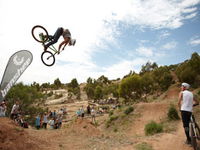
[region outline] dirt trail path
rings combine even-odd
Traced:
[[[136,111],[140,112],[139,113],[139,117],[134,122],[129,133],[127,134],[131,135],[135,135],[134,136],[137,140],[138,143],[143,142],[149,143],[153,148],[155,150],[192,150],[192,147],[187,145],[184,143],[186,139],[181,120],[177,122],[177,130],[173,132],[167,133],[163,133],[152,136],[145,136],[144,129],[145,125],[151,121],[152,120],[158,122],[167,117],[167,113],[169,105],[169,104],[165,102],[161,102],[155,103],[141,103],[136,106]]]
[[[156,141],[152,141],[150,142],[153,146],[155,150],[193,150],[193,148],[191,146],[187,145],[183,142],[185,142],[185,136],[184,131],[182,126],[182,122],[181,121],[178,123],[178,127],[176,132],[172,133],[165,133],[161,135],[162,136],[156,138]]]

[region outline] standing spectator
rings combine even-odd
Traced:
[[[60,114],[58,117],[58,128],[61,128],[62,124],[63,115]]]
[[[40,129],[40,117],[41,116],[37,115],[35,123],[36,125],[36,129]]]
[[[87,114],[90,115],[91,113],[91,109],[89,104],[87,107]]]
[[[50,118],[52,118],[53,114],[51,110],[50,109],[48,116]]]
[[[83,120],[84,117],[84,109],[82,105],[81,110],[81,116]]]
[[[56,118],[57,112],[56,114],[56,110],[55,109],[53,113],[52,111],[52,117],[55,118]]]
[[[19,101],[16,101],[12,108],[11,113],[11,119],[16,119],[18,115],[19,111]]]
[[[76,112],[77,118],[80,117],[81,117],[81,108],[79,108]]]
[[[7,109],[5,101],[4,100],[1,104],[0,102],[0,117],[5,117],[6,111]]]
[[[47,128],[48,118],[48,116],[46,112],[45,111],[43,118],[43,122],[42,126],[45,130]]]
[[[91,110],[92,123],[96,124],[94,123],[96,123],[96,118],[95,120],[96,114],[96,112],[93,106]]]

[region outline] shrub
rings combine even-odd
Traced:
[[[53,91],[52,91],[48,93],[47,96],[50,97],[53,95]]]
[[[155,122],[156,121],[151,121],[151,122],[145,125],[145,134],[148,135],[153,135],[154,134],[163,132],[163,125]]]
[[[63,97],[63,94],[55,94],[55,99],[57,99]]]
[[[127,115],[131,113],[132,111],[133,113],[134,108],[131,106],[130,106],[126,109],[125,109],[124,113]]]
[[[112,116],[114,112],[112,111],[110,111],[109,114],[109,116]]]
[[[118,116],[113,116],[115,115],[111,116],[109,120],[112,122],[113,121],[118,119]]]
[[[168,115],[168,119],[171,120],[179,120],[180,118],[176,109],[174,105],[171,105],[168,110],[168,114],[166,115]]]
[[[112,117],[111,115],[108,121],[107,119],[106,126],[107,128],[110,127],[110,126],[113,121],[118,119],[118,116],[116,116],[112,115]]]

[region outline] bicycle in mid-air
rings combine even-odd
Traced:
[[[37,25],[32,28],[32,32],[31,32],[33,37],[37,42],[42,43],[43,47],[45,44],[45,43],[50,42],[52,40],[52,36],[49,35],[47,30],[42,26],[41,25]],[[50,45],[46,51],[45,49],[41,55],[41,59],[43,63],[47,66],[51,66],[54,65],[55,61],[55,55],[60,53],[58,53],[59,51],[54,47],[56,46],[52,45],[51,46]]]
[[[189,128],[189,133],[191,140],[191,144],[194,150],[199,150],[200,148],[198,144],[197,140],[200,140],[200,129],[198,125],[195,120],[194,115],[192,114],[190,119]],[[195,104],[194,106],[196,106]]]

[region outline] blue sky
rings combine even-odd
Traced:
[[[0,60],[0,78],[2,76],[8,60],[11,55],[18,50],[26,49],[32,52],[34,58],[32,63],[19,80],[25,83],[31,83],[34,81],[41,83],[48,82],[52,82],[58,77],[63,83],[70,82],[73,78],[77,78],[80,83],[86,81],[88,77],[97,78],[102,75],[104,75],[111,79],[121,78],[132,70],[139,72],[142,66],[148,61],[155,62],[159,65],[168,65],[180,63],[189,58],[194,51],[200,53],[200,0],[125,0],[83,0],[56,0],[28,0],[20,0],[16,1],[10,0],[0,0],[0,47],[1,51]],[[51,67],[47,67],[42,64],[40,57],[42,50],[42,46],[33,39],[30,32],[32,27],[38,24],[43,25],[52,35],[58,27],[62,26],[70,30],[73,38],[77,39],[77,44],[73,47],[67,47],[61,54],[56,56],[56,61],[55,65]],[[62,41],[61,37],[58,43]]]

